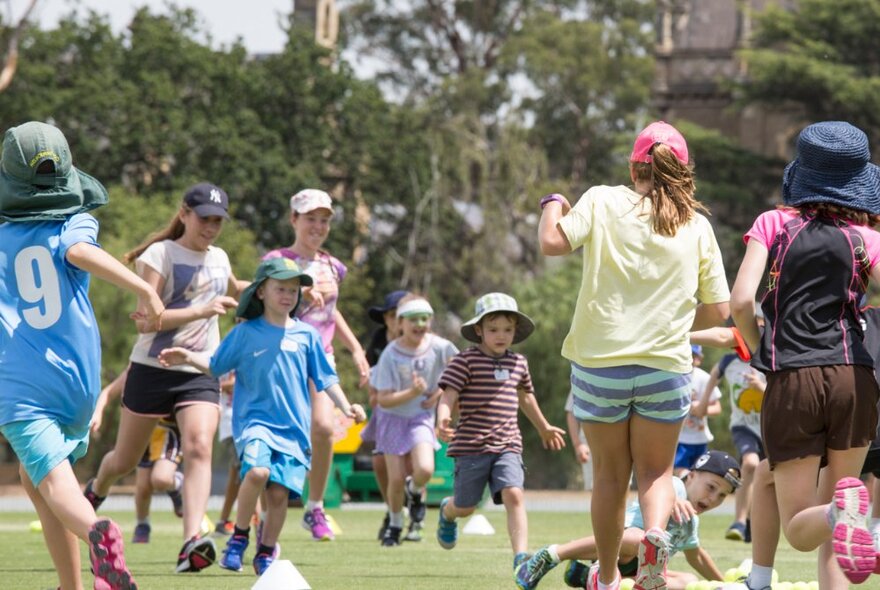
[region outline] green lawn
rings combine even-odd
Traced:
[[[380,590],[414,589],[495,590],[501,588],[514,588],[511,578],[511,555],[506,535],[504,513],[492,512],[486,514],[498,533],[487,537],[463,536],[454,550],[445,552],[434,540],[436,508],[429,511],[426,539],[420,543],[406,543],[399,548],[381,549],[375,537],[381,515],[378,511],[329,511],[345,531],[334,543],[312,543],[299,525],[300,510],[292,509],[282,538],[283,558],[292,560],[315,590],[334,589]],[[172,572],[180,542],[180,523],[169,513],[156,513],[153,517],[153,538],[149,545],[126,545],[128,562],[143,590],[248,589],[256,579],[249,564],[243,573],[230,572],[214,566],[198,574],[179,575]],[[33,515],[3,512],[0,518],[0,584],[4,590],[54,588],[57,582],[40,534],[29,532],[28,525]],[[530,516],[530,538],[532,549],[553,542],[565,541],[585,533],[589,525],[589,514],[533,512]],[[710,515],[701,518],[701,539],[722,571],[735,566],[750,555],[749,545],[723,540],[723,534],[730,517]],[[783,543],[777,563],[781,581],[807,581],[815,579],[815,555],[796,552]],[[560,570],[547,575],[540,589],[565,588]],[[129,537],[134,524],[131,513],[112,514]],[[91,587],[87,555],[83,544],[84,581],[87,588]],[[688,569],[683,557],[675,556],[671,568]],[[860,588],[880,587],[870,581]],[[252,550],[245,555],[248,565]]]

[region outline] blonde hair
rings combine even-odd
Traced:
[[[880,224],[880,215],[873,214],[836,204],[828,203],[806,203],[796,206],[780,205],[779,209],[794,211],[801,215],[805,213],[811,213],[820,217],[829,217],[842,219],[856,225],[873,226]]]
[[[149,235],[146,239],[133,249],[123,255],[123,263],[129,264],[139,257],[148,247],[154,243],[168,239],[172,240],[176,240],[182,236],[185,229],[185,225],[180,218],[180,211],[178,211],[164,228]],[[181,211],[186,212],[191,211],[186,205],[182,205]]]
[[[670,237],[675,236],[679,228],[692,219],[697,210],[708,214],[708,209],[694,197],[695,189],[693,169],[691,165],[682,163],[668,146],[661,144],[656,144],[651,153],[653,160],[649,163],[631,162],[631,168],[636,182],[650,184],[650,191],[642,197],[650,199],[653,218],[653,230],[658,234]]]

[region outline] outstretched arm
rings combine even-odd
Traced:
[[[359,386],[363,387],[368,383],[370,374],[370,366],[366,358],[365,352],[362,346],[355,336],[353,332],[342,314],[338,309],[334,309],[334,317],[336,325],[336,335],[341,340],[343,344],[351,353],[359,375]]]
[[[696,417],[704,417],[708,415],[708,410],[710,403],[712,391],[717,387],[720,379],[720,369],[717,363],[710,372],[708,381],[705,388],[696,403],[692,403],[690,413]]]
[[[208,355],[204,353],[197,353],[181,347],[174,347],[164,349],[159,353],[158,360],[163,366],[168,367],[176,366],[185,364],[193,367],[205,374],[211,375],[210,366],[210,359]]]
[[[115,379],[102,389],[97,400],[90,425],[90,434],[97,439],[99,436],[103,421],[103,414],[109,401],[120,396],[124,388],[129,367],[126,367]]]
[[[363,422],[367,419],[363,407],[359,404],[350,404],[344,392],[339,384],[336,383],[324,390],[334,403],[342,412],[346,417],[351,418],[357,423]]]
[[[436,415],[437,423],[437,433],[439,438],[446,443],[450,443],[454,436],[455,430],[452,424],[452,417],[458,398],[458,391],[447,386],[442,392]]]
[[[573,449],[576,459],[579,464],[587,463],[590,459],[590,452],[589,447],[580,435],[581,429],[580,425],[572,412],[566,412],[566,423],[569,436],[572,442]]]
[[[542,254],[549,256],[558,256],[570,253],[572,249],[567,237],[558,225],[559,220],[572,208],[566,197],[557,194],[558,200],[551,200],[544,205],[539,222],[539,243]]]
[[[710,555],[703,547],[697,547],[699,548],[686,550],[683,552],[690,566],[700,574],[707,580],[723,580],[722,574],[715,564]]]
[[[137,296],[138,300],[137,312],[131,315],[133,319],[140,320],[155,330],[159,330],[164,306],[156,290],[140,277],[129,269],[118,260],[102,249],[94,245],[84,242],[80,242],[68,248],[66,258],[69,263],[122,289],[129,291]]]
[[[565,433],[563,429],[550,425],[544,416],[533,393],[527,392],[523,389],[518,389],[519,404],[523,412],[540,434],[544,447],[550,450],[560,450],[565,447],[564,437]]]
[[[756,319],[755,300],[758,287],[763,275],[768,259],[768,249],[757,240],[751,238],[748,242],[745,254],[739,269],[731,294],[731,306],[734,322],[751,350],[757,350],[760,340],[760,334]]]

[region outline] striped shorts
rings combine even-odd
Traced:
[[[603,368],[586,368],[572,362],[571,381],[574,404],[574,417],[583,422],[618,423],[628,420],[633,413],[654,421],[672,423],[683,420],[689,412],[691,400],[691,375],[659,370],[637,365],[627,365]]]

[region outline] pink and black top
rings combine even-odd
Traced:
[[[758,353],[753,357],[752,364],[759,370],[772,371],[811,366],[842,365],[864,365],[873,367],[873,359],[863,343],[864,335],[859,304],[866,290],[871,270],[880,258],[880,234],[866,226],[856,225],[844,220],[791,209],[778,209],[762,213],[744,237],[745,241],[756,239],[769,250],[767,292],[761,303],[766,323]]]

